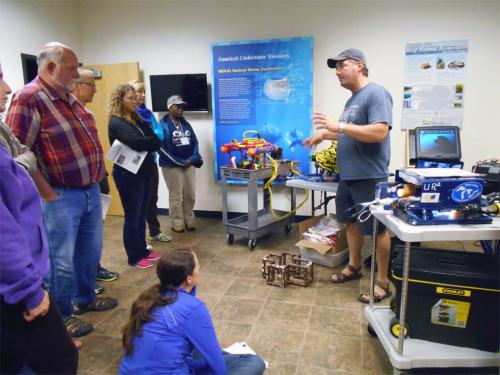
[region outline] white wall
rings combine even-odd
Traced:
[[[62,2],[32,1],[0,0],[0,61],[4,75],[14,92],[24,85],[20,53],[36,55],[43,45],[50,41],[59,41],[72,47],[78,54],[81,48],[80,19],[78,15],[78,3],[70,1]]]
[[[16,18],[8,22],[21,33],[9,35],[16,47],[8,48],[9,56],[5,59],[4,48],[1,57],[9,62],[9,74],[15,75],[11,66],[20,50],[31,52],[25,48],[35,50],[48,39],[56,38],[76,47],[84,64],[93,64],[138,61],[148,84],[148,75],[207,72],[211,81],[210,60],[210,43],[214,42],[304,36],[314,36],[314,109],[327,112],[337,117],[350,93],[340,87],[333,71],[326,66],[326,59],[346,48],[355,47],[365,52],[370,70],[370,78],[386,87],[392,94],[394,101],[394,125],[391,137],[391,170],[405,166],[405,133],[400,131],[405,44],[411,42],[468,39],[470,48],[465,93],[465,123],[462,133],[462,151],[467,170],[476,161],[491,155],[499,156],[500,114],[496,109],[500,84],[500,74],[498,70],[500,38],[500,4],[499,0],[441,1],[312,1],[254,1],[246,0],[224,1],[208,0],[204,1],[81,1],[77,12],[81,29],[81,45],[78,39],[78,30],[68,21],[56,25],[51,11],[44,10],[44,21],[39,19],[40,8],[54,8],[53,2],[39,2],[44,5],[12,5],[16,10]],[[206,164],[197,174],[197,210],[221,210],[220,187],[215,183],[213,169],[213,128],[211,114],[187,114],[187,118],[195,128]],[[240,191],[230,196],[232,210],[244,210],[246,199],[242,189],[234,189]],[[159,207],[169,207],[164,183],[160,189]],[[73,5],[64,3],[70,18],[74,20]],[[29,22],[37,23],[37,38],[30,37],[34,32]],[[276,197],[277,206],[286,206],[285,199]],[[17,12],[26,12],[27,21],[18,17]],[[300,213],[310,212],[308,204]],[[58,15],[66,12],[56,10]]]

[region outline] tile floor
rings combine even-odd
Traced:
[[[271,365],[266,374],[330,375],[335,374],[392,374],[392,368],[384,351],[378,340],[368,335],[362,311],[364,306],[355,299],[359,292],[368,290],[369,270],[365,269],[363,279],[336,286],[327,282],[332,270],[316,265],[313,285],[306,288],[291,285],[285,289],[266,285],[260,274],[262,256],[271,251],[276,252],[291,248],[298,239],[297,225],[293,225],[292,232],[287,235],[280,233],[261,240],[254,251],[247,249],[247,241],[238,239],[231,245],[226,244],[226,235],[220,219],[197,219],[198,230],[179,234],[164,230],[174,238],[170,243],[152,243],[157,251],[163,253],[178,247],[194,247],[200,260],[202,277],[198,295],[207,305],[211,312],[221,346],[225,347],[237,341],[245,341]],[[131,304],[143,290],[156,282],[155,269],[139,269],[128,266],[122,243],[122,217],[108,217],[105,224],[105,236],[102,263],[104,267],[121,273],[120,278],[113,282],[103,284],[107,290],[102,294],[118,298],[119,306],[114,310],[98,313],[92,312],[81,316],[94,324],[94,332],[82,339],[83,347],[80,352],[79,375],[117,374],[121,358],[121,328],[128,317]],[[160,217],[163,227],[168,228],[168,218]]]

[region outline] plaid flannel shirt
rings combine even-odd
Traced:
[[[44,82],[41,78],[37,77],[14,95],[7,115],[6,122],[20,142],[33,150],[36,156],[42,172],[52,186],[60,186],[76,188],[86,187],[101,180],[105,172],[103,150],[99,140],[94,118],[75,97],[70,94],[68,100],[63,99],[57,91]]]

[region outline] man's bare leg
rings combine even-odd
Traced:
[[[378,272],[377,275],[377,283],[388,289],[390,284],[388,277],[389,262],[391,241],[387,230],[377,236],[377,240],[376,259]],[[374,290],[374,294],[377,296],[383,297],[388,293],[378,285],[375,285]],[[369,299],[369,293],[363,293],[359,298],[368,303]]]
[[[352,268],[356,269],[360,269],[362,264],[361,257],[361,250],[363,245],[364,237],[361,232],[360,232],[356,223],[347,223],[347,239],[349,254],[349,264]],[[353,275],[353,272],[349,268],[345,267],[341,272],[343,274],[348,277]],[[331,281],[340,281],[341,276],[337,273],[334,273],[331,277]]]

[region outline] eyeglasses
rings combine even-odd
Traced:
[[[80,84],[85,84],[91,86],[92,88],[96,88],[96,84],[94,82],[78,81],[76,82]]]

